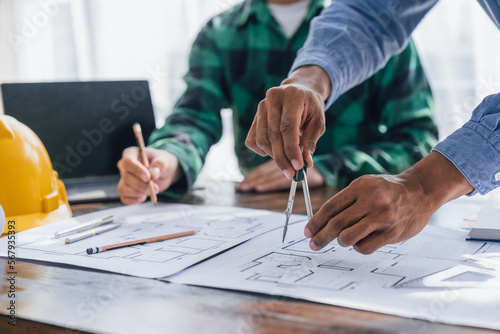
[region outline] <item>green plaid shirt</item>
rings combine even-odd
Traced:
[[[253,168],[267,161],[269,157],[261,157],[245,147],[244,142],[253,120],[259,103],[269,88],[279,85],[287,75],[297,52],[306,41],[310,20],[331,2],[327,0],[313,0],[303,23],[290,39],[286,37],[262,0],[247,0],[216,16],[209,21],[196,38],[189,57],[189,70],[185,77],[187,87],[162,128],[155,131],[149,139],[149,146],[164,149],[176,155],[184,172],[184,178],[171,187],[166,193],[175,196],[184,194],[194,182],[202,167],[209,148],[219,140],[222,134],[220,109],[229,107],[233,110],[235,150],[241,171],[244,175]],[[437,131],[433,120],[433,99],[414,44],[410,43],[402,53],[390,59],[387,65],[368,80],[344,94],[326,112],[326,131],[319,141],[313,158],[315,166],[329,186],[344,187],[352,180],[364,174],[377,173],[399,173],[429,153],[437,141]]]

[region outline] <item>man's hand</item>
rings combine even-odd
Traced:
[[[306,161],[308,168],[313,166],[312,156],[316,147],[316,143],[325,130],[324,101],[328,97],[330,90],[330,82],[327,74],[322,68],[315,66],[306,66],[298,69],[282,82],[281,86],[272,88],[267,91],[265,99],[261,101],[246,140],[246,146],[261,156],[271,156],[288,179],[293,177],[295,170],[299,170]],[[301,155],[299,146],[305,147]]]
[[[247,175],[243,181],[236,186],[236,191],[247,192],[253,191],[260,192],[269,192],[282,190],[290,188],[291,182],[283,174],[274,161],[270,160],[254,169]],[[310,188],[318,187],[324,184],[324,180],[321,174],[313,167],[307,170],[307,174],[308,184]]]
[[[145,201],[149,195],[148,181],[153,180],[156,193],[164,191],[173,183],[179,179],[181,174],[177,157],[171,153],[161,150],[150,148],[146,148],[146,153],[149,160],[149,170],[145,167],[140,159],[140,152],[138,147],[129,147],[123,151],[122,158],[117,164],[121,177],[119,182],[117,188],[121,201],[125,204],[137,204]]]
[[[370,254],[385,245],[401,242],[414,236],[422,230],[436,210],[445,203],[470,192],[474,189],[467,180],[449,160],[437,152],[433,152],[414,166],[397,176],[383,175],[370,175],[361,177],[352,182],[349,186],[334,196],[326,202],[307,224],[304,233],[306,237],[310,238],[310,248],[316,251],[320,250],[336,238],[339,244],[344,247],[353,246],[356,251],[365,254]]]

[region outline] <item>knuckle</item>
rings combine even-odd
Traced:
[[[279,140],[280,138],[281,140],[281,134],[280,132],[270,128],[268,130],[268,137],[271,142],[274,142]]]
[[[322,121],[318,127],[320,134],[321,135],[323,135],[324,134],[326,130],[326,126],[324,121]]]
[[[278,98],[281,94],[281,88],[279,87],[273,87],[268,90],[267,89],[266,95],[266,99],[273,99]]]
[[[133,147],[129,147],[125,149],[124,149],[122,153],[122,157],[124,157],[130,152],[133,150]]]
[[[251,149],[255,147],[254,144],[255,143],[255,139],[249,134],[245,141],[245,146]]]
[[[288,121],[283,121],[280,125],[280,129],[281,133],[286,134],[288,134],[292,132],[294,128],[291,123],[287,122]]]
[[[319,117],[315,117],[313,120],[312,118],[310,125],[319,132],[321,132],[322,135],[326,129],[325,120],[323,114],[324,113],[320,114],[323,116]]]
[[[338,233],[338,231],[342,231],[343,230],[345,225],[344,226],[344,221],[341,219],[332,219],[329,224],[331,230],[332,230]]]
[[[334,205],[332,201],[326,201],[328,202],[324,203],[321,209],[321,210],[326,212],[326,214],[330,214],[336,210],[336,206]]]
[[[307,96],[307,95],[303,90],[298,88],[299,87],[291,86],[287,88],[289,89],[288,90],[289,94],[293,94],[295,98],[296,98],[301,101],[302,101],[306,100]]]
[[[297,148],[298,150],[298,146],[296,146],[291,144],[288,144],[284,145],[284,151],[288,154],[292,154]],[[300,154],[300,151],[299,152]]]
[[[373,204],[378,208],[384,210],[390,207],[392,203],[391,204],[392,200],[390,198],[379,190],[377,190],[374,195],[373,198]]]
[[[349,187],[358,188],[362,187],[364,182],[363,179],[362,181],[363,176],[360,177],[355,179],[350,182]]]
[[[265,99],[261,100],[258,104],[258,108],[257,110],[261,112],[262,112],[264,107],[265,107],[266,103],[266,100]]]
[[[308,143],[308,147],[310,154],[313,154],[315,152],[316,148],[316,143],[313,141],[309,141]]]
[[[369,176],[365,175],[362,176],[352,181],[354,182],[351,183],[361,186],[363,186],[368,184],[371,183],[371,178]]]
[[[256,142],[258,147],[262,149],[266,149],[268,146],[268,142],[267,138],[263,136],[258,136]]]
[[[125,149],[124,150],[122,153],[122,159],[131,159],[129,158],[136,155],[138,151],[138,147],[134,146],[133,146]]]
[[[121,178],[117,185],[117,191],[120,195],[121,194],[123,193],[123,189],[124,185],[123,186],[123,181]]]

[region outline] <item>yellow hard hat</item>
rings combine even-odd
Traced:
[[[15,226],[15,233],[31,228],[49,223],[57,220],[69,218],[72,214],[66,195],[66,190],[56,171],[54,171],[48,154],[44,146],[36,134],[26,126],[10,116],[0,115],[0,203],[5,213],[5,221],[3,233],[8,233],[10,226]]]

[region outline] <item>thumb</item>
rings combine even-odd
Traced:
[[[176,167],[176,158],[168,152],[163,152],[167,154],[160,154],[153,158],[151,162],[149,170],[150,170],[153,180],[155,181],[161,178],[167,178],[172,177]]]
[[[157,180],[160,177],[161,173],[160,167],[153,165],[151,165],[150,168],[151,177],[153,181]]]
[[[167,163],[163,160],[156,157],[151,162],[149,169],[153,181],[154,181],[158,180],[167,169]]]

